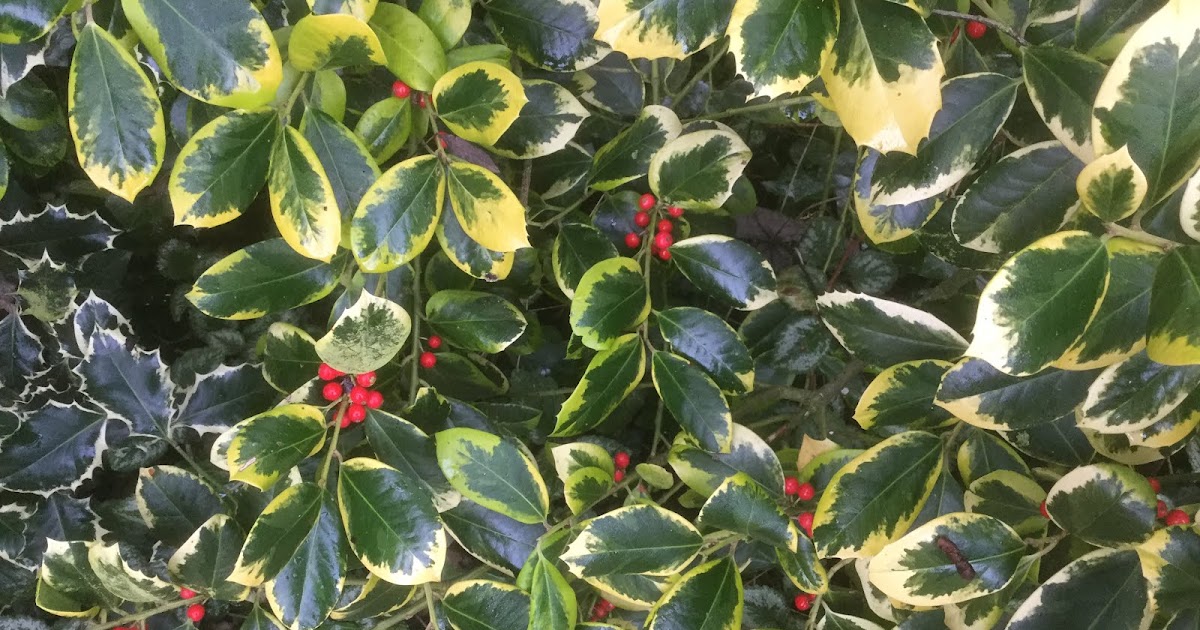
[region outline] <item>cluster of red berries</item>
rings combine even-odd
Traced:
[[[345,394],[350,402],[341,419],[341,428],[346,428],[365,419],[368,407],[374,409],[380,407],[385,400],[381,392],[369,389],[376,381],[376,375],[373,371],[355,375],[348,383],[339,382],[346,374],[322,362],[318,370],[318,377],[327,382],[322,389],[322,397],[329,402],[339,401]],[[349,386],[348,393],[345,386]]]
[[[601,599],[597,601],[592,610],[590,621],[600,621],[607,617],[614,609],[615,607],[613,603],[605,599]]]
[[[412,93],[411,88],[404,81],[397,80],[393,83],[392,90],[392,94],[395,98],[402,99],[408,98]],[[412,97],[416,105],[422,108],[426,108],[426,99],[424,93],[418,92]]]
[[[802,612],[810,610],[814,601],[817,596],[807,593],[800,593],[794,597],[793,605],[797,610]]]
[[[630,463],[630,455],[624,451],[619,451],[614,455],[613,459],[616,469],[613,478],[616,483],[619,483],[623,481],[626,475],[626,470]]]
[[[1157,518],[1162,519],[1167,526],[1185,525],[1189,525],[1192,521],[1191,517],[1184,511],[1180,509],[1169,509],[1166,503],[1162,500],[1158,500],[1156,507]],[[1161,493],[1161,482],[1156,478],[1148,476],[1147,480],[1156,494]]]
[[[186,613],[187,617],[194,623],[199,623],[205,616],[205,609],[203,604],[198,603],[187,606]],[[197,597],[197,592],[185,587],[180,589],[179,594],[181,599],[188,600]]]
[[[423,351],[418,360],[421,367],[427,369],[433,368],[437,363],[437,356],[431,351]],[[437,334],[429,337],[427,344],[431,350],[438,350],[442,345],[442,340]]]
[[[671,256],[669,249],[674,242],[673,232],[673,222],[667,218],[661,218],[655,226],[655,235],[651,243],[652,253],[662,260],[667,261]],[[649,227],[652,221],[651,212],[657,206],[658,201],[652,193],[645,193],[639,199],[638,205],[640,209],[634,216],[634,223],[638,228],[645,229]],[[631,249],[636,249],[642,245],[642,236],[636,232],[628,232],[625,237],[625,244]],[[671,205],[666,208],[666,214],[673,218],[680,218],[685,211],[677,206]]]
[[[811,501],[815,497],[816,491],[814,485],[807,482],[801,483],[796,477],[788,476],[784,482],[784,491],[786,495],[795,497],[799,500],[805,502]],[[811,538],[814,519],[814,513],[806,511],[797,516],[797,523],[806,534]]]

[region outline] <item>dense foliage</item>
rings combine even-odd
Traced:
[[[452,628],[456,630],[660,629],[1200,629],[1200,114],[1200,1],[1159,0],[8,0],[0,3],[0,385],[0,630],[60,628]]]

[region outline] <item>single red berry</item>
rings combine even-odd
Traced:
[[[366,402],[366,406],[373,409],[379,408],[384,403],[384,397],[380,391],[370,391]]]
[[[446,132],[438,132],[437,136],[439,144],[442,149],[448,148],[448,142],[446,138],[447,135]]]
[[[814,514],[811,512],[804,512],[797,516],[797,522],[804,532],[811,538],[814,520]]]
[[[425,352],[420,355],[419,360],[420,366],[427,369],[433,368],[437,362],[437,356],[431,352]]]
[[[684,213],[684,209],[674,205],[672,205],[667,208],[668,215],[674,218],[680,218]]]
[[[666,219],[661,219],[656,225],[656,231],[660,233],[668,233],[672,232],[673,228],[673,224],[670,220]]]
[[[606,599],[601,599],[598,603],[606,612],[606,613],[614,611],[615,606],[612,602]]]
[[[784,490],[786,495],[790,496],[794,496],[798,494],[801,485],[798,479],[792,476],[786,476],[784,483]]]
[[[802,612],[807,611],[811,608],[813,600],[813,596],[806,593],[799,593],[794,599],[794,605],[797,610]]]
[[[192,622],[197,623],[203,619],[205,615],[205,607],[201,604],[193,604],[187,608],[186,615]]]
[[[358,374],[355,378],[355,383],[360,386],[369,388],[374,385],[377,379],[377,374],[373,371]]]
[[[645,193],[639,198],[638,205],[643,210],[650,210],[656,205],[657,201],[656,197],[651,193]]]
[[[354,386],[349,393],[349,398],[352,403],[359,405],[365,404],[366,401],[369,396],[369,391],[367,388],[360,386]]]
[[[648,212],[640,211],[634,214],[634,223],[640,228],[644,228],[648,226],[651,222],[651,218]]]
[[[322,397],[328,401],[334,401],[339,399],[343,393],[343,389],[340,383],[330,382],[324,385],[322,389]]]
[[[803,501],[811,501],[815,496],[815,487],[810,483],[807,482],[800,485],[796,496]]]
[[[1046,503],[1044,500],[1040,505],[1040,512],[1043,517],[1049,520],[1051,518],[1048,512]]]
[[[967,36],[973,40],[977,40],[983,37],[987,31],[987,27],[984,23],[973,20],[967,23],[966,30]]]
[[[318,375],[321,380],[330,381],[343,375],[343,373],[333,368],[326,363],[322,363],[318,369]]]
[[[624,240],[627,247],[631,249],[635,249],[641,246],[641,237],[637,234],[632,232],[628,232],[625,236]]]
[[[428,339],[427,344],[429,348],[434,349],[439,349],[442,345],[443,340],[440,336],[434,335]]]
[[[606,600],[601,600],[595,604],[592,610],[591,621],[599,621],[603,619],[608,615],[608,609],[603,605]]]
[[[625,472],[623,469],[619,469],[614,472],[613,478],[615,482],[619,483],[623,481],[625,477]]]
[[[342,418],[340,422],[340,428],[345,429],[349,428],[352,424],[351,420],[347,414],[343,414]]]
[[[1157,500],[1156,509],[1157,518],[1161,519],[1165,519],[1165,518],[1169,512],[1169,510],[1165,502],[1161,500]]]
[[[196,592],[188,588],[184,587],[179,590],[179,595],[181,599],[191,599],[197,596]]]
[[[1166,526],[1187,525],[1191,523],[1191,518],[1187,513],[1180,509],[1176,509],[1169,511],[1165,518]]]
[[[1161,482],[1155,477],[1148,477],[1147,480],[1150,485],[1156,494],[1161,492]]]
[[[673,238],[671,234],[664,232],[660,232],[654,237],[653,244],[658,249],[664,250],[670,247],[673,243]]]
[[[630,463],[630,458],[629,454],[623,451],[618,451],[614,456],[614,462],[617,468],[624,469],[628,467]]]
[[[392,93],[395,98],[402,99],[408,98],[411,93],[411,88],[407,84],[397,79],[393,84],[392,89]]]
[[[428,103],[426,95],[423,93],[417,93],[414,98],[415,101],[418,106],[423,109],[427,107]]]
[[[353,423],[357,423],[363,421],[366,416],[366,408],[361,404],[351,404],[345,412],[345,417]]]
[[[669,261],[671,257],[670,251],[666,249],[661,249],[656,251],[656,255],[663,261]]]

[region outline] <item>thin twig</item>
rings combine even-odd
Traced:
[[[985,24],[1003,32],[1009,36],[1021,46],[1028,46],[1029,42],[1009,26],[1000,21],[988,17],[955,11],[939,9],[933,9],[930,14],[954,18],[962,20],[976,21]]]

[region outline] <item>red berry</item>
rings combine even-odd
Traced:
[[[191,621],[197,623],[203,619],[205,615],[205,607],[201,604],[193,604],[187,608],[186,614]]]
[[[797,516],[797,521],[799,525],[810,538],[812,537],[812,531],[814,520],[814,514],[811,512],[804,512]]]
[[[654,237],[653,244],[655,248],[662,250],[669,248],[673,243],[673,238],[670,233],[660,232]]]
[[[426,98],[424,93],[419,92],[414,96],[414,100],[418,106],[423,109],[427,107],[427,103]]]
[[[592,610],[591,619],[593,621],[598,621],[604,619],[610,611],[604,606],[605,600],[601,600],[595,604]]]
[[[340,428],[345,429],[349,428],[352,424],[352,422],[348,416],[348,415],[344,414],[340,422]]]
[[[1155,477],[1148,477],[1147,480],[1152,488],[1156,494],[1161,492],[1161,482]]]
[[[369,391],[367,388],[360,386],[354,386],[349,393],[349,398],[352,403],[359,405],[365,404],[367,399],[369,396]]]
[[[321,380],[329,381],[344,375],[344,373],[337,370],[325,363],[322,363],[318,369],[318,375]]]
[[[981,22],[973,20],[967,23],[966,30],[967,36],[973,40],[977,40],[983,37],[987,31],[987,26]]]
[[[179,595],[181,599],[191,599],[197,596],[196,592],[188,588],[184,587],[179,590]]]
[[[339,383],[331,382],[324,385],[322,391],[322,397],[328,401],[334,401],[339,399],[343,393],[343,388]]]
[[[393,83],[392,89],[392,93],[395,98],[402,99],[408,98],[411,93],[411,87],[402,81],[398,80]]]
[[[668,215],[674,218],[680,218],[684,213],[684,209],[674,205],[672,205],[667,208]]]
[[[670,251],[665,249],[661,249],[656,251],[656,255],[663,261],[669,261],[671,257]]]
[[[668,233],[672,232],[673,226],[672,222],[667,219],[662,219],[656,224],[656,228],[657,232],[662,233]]]
[[[956,26],[952,32],[950,36],[949,43],[954,44],[959,36],[960,32],[960,27]]]
[[[425,352],[420,355],[419,362],[421,367],[428,369],[433,368],[437,362],[437,357],[431,352]]]
[[[792,496],[797,495],[800,489],[800,481],[795,477],[789,476],[785,477],[784,486],[785,495]]]
[[[635,249],[641,246],[641,238],[637,233],[630,232],[625,235],[625,245],[631,249]]]
[[[439,349],[442,345],[442,337],[435,335],[429,337],[427,344],[429,348],[434,349]]]
[[[375,391],[370,391],[366,402],[366,406],[373,409],[379,408],[384,403],[384,397],[381,392]]]
[[[625,477],[625,472],[623,469],[619,469],[614,472],[613,478],[615,482],[619,483],[623,481]]]
[[[1162,519],[1166,517],[1169,512],[1168,508],[1164,501],[1161,500],[1157,501],[1156,510],[1157,518]]]
[[[610,601],[605,599],[601,599],[597,604],[602,607],[606,612],[612,612],[616,606]]]
[[[375,371],[358,374],[355,378],[355,383],[360,386],[369,388],[375,384],[377,377]]]
[[[1191,523],[1191,518],[1187,513],[1179,509],[1169,511],[1165,518],[1166,526],[1187,525]]]
[[[813,596],[806,593],[799,593],[794,599],[794,605],[797,610],[802,612],[810,610],[813,600]]]
[[[355,423],[363,421],[366,416],[366,408],[361,404],[351,404],[346,411],[345,416],[350,422]]]
[[[811,501],[815,496],[815,487],[810,483],[807,482],[800,485],[796,496],[803,501]]]
[[[618,451],[614,456],[614,462],[617,468],[622,469],[627,468],[630,463],[630,458],[629,454],[623,451]]]
[[[656,205],[657,201],[656,197],[650,193],[645,193],[639,198],[638,205],[643,210],[650,210]]]
[[[640,211],[634,214],[634,222],[638,227],[643,228],[647,227],[651,223],[651,218],[648,212]]]
[[[1040,505],[1040,512],[1043,517],[1049,520],[1051,518],[1048,512],[1046,503],[1044,500]]]

